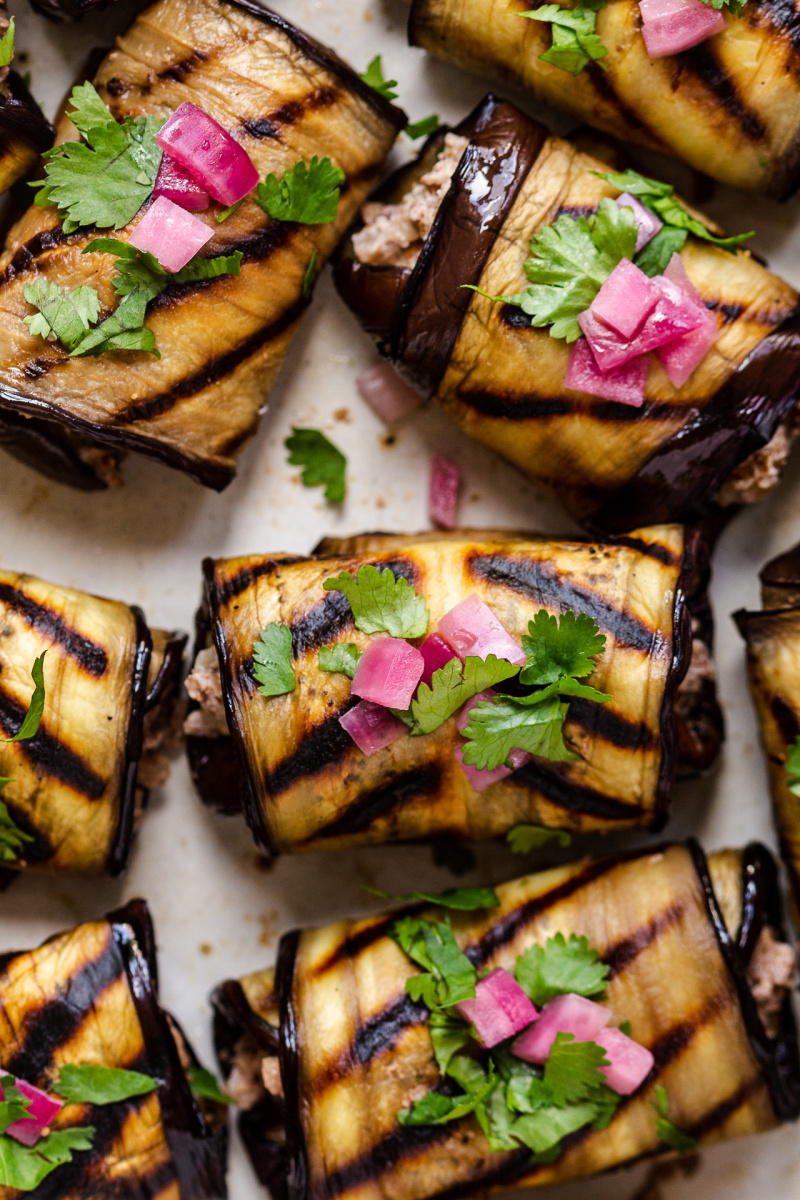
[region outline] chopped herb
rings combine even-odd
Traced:
[[[83,286],[68,292],[52,282],[40,278],[23,286],[23,295],[26,301],[38,310],[36,314],[22,318],[33,336],[40,336],[46,339],[54,335],[69,351],[73,351],[99,316],[101,308],[100,297],[94,288]]]
[[[273,219],[312,225],[329,223],[335,219],[341,186],[345,181],[345,172],[340,168],[334,167],[327,156],[321,159],[314,155],[307,166],[303,160],[299,161],[289,170],[285,171],[280,182],[274,174],[270,174],[258,185],[253,199]]]
[[[4,1134],[8,1126],[19,1120],[29,1118],[32,1101],[21,1092],[16,1085],[13,1076],[5,1075],[2,1089],[3,1099],[0,1103],[0,1134]]]
[[[621,1021],[619,1028],[622,1033],[629,1037],[631,1036],[631,1022],[627,1020],[622,1022]]]
[[[292,662],[292,632],[288,625],[270,622],[261,633],[253,648],[254,661],[253,672],[262,695],[269,697],[286,694],[294,691],[296,685]]]
[[[410,705],[414,723],[412,734],[419,735],[433,732],[460,709],[465,702],[481,692],[518,674],[519,666],[490,654],[485,660],[469,655],[463,663],[456,657],[434,672],[430,686],[424,683],[420,684],[415,698]]]
[[[219,1083],[215,1075],[210,1070],[200,1067],[191,1067],[186,1071],[191,1090],[195,1097],[227,1105],[233,1105],[233,1100],[221,1090]]]
[[[319,652],[318,661],[320,670],[329,672],[346,674],[351,680],[354,676],[355,669],[362,653],[354,643],[339,642],[330,647],[322,647]]]
[[[92,1149],[92,1140],[96,1132],[93,1126],[84,1126],[56,1130],[39,1139],[34,1146],[28,1148],[6,1134],[0,1135],[0,1184],[26,1192],[33,1192],[51,1172],[61,1165],[72,1161],[74,1151],[86,1151]]]
[[[77,1065],[67,1064],[61,1067],[54,1089],[57,1095],[69,1103],[104,1105],[115,1103],[140,1095],[149,1094],[161,1085],[157,1080],[139,1072],[97,1065],[85,1064]]]
[[[397,80],[386,80],[383,75],[381,55],[377,55],[370,62],[365,73],[360,76],[363,81],[385,99],[391,101],[397,98],[398,93],[393,90],[397,85]]]
[[[317,270],[318,250],[315,248],[310,259],[304,275],[302,289],[303,299],[310,299],[315,281],[317,276]]]
[[[33,842],[34,838],[20,829],[10,814],[7,805],[0,799],[0,862],[12,863],[18,860],[26,845]],[[0,776],[0,791],[11,782],[10,778]]]
[[[589,948],[588,939],[572,934],[567,942],[562,933],[557,933],[554,937],[548,939],[545,946],[533,945],[518,958],[515,973],[517,981],[533,1002],[539,1008],[558,995],[574,993],[587,997],[596,996],[605,991],[609,968],[599,960],[598,951]]]
[[[506,837],[507,844],[513,853],[524,854],[530,853],[555,841],[560,848],[568,847],[571,842],[571,834],[566,831],[533,824],[520,824],[510,829]]]
[[[9,23],[5,33],[0,40],[0,67],[8,66],[11,62],[14,54],[15,32],[15,20],[13,16],[9,19]]]
[[[712,8],[718,11],[725,7],[736,16],[740,16],[747,1],[748,0],[710,0]],[[708,4],[709,0],[702,0],[702,2]]]
[[[240,207],[244,202],[245,197],[244,197],[233,204],[222,209],[220,211],[215,217],[215,221],[220,224],[226,221],[237,212]]]
[[[563,8],[556,4],[545,4],[536,9],[520,13],[520,16],[552,24],[552,46],[538,57],[542,60],[577,77],[590,62],[597,62],[602,69],[607,69],[602,60],[609,53],[596,31],[598,11],[606,6],[608,0],[584,0],[576,8]]]
[[[305,487],[325,486],[325,498],[331,503],[338,504],[344,501],[346,493],[346,457],[321,431],[311,428],[294,428],[284,444],[289,451],[288,464],[303,467],[302,482]]]
[[[34,690],[27,711],[18,731],[13,737],[0,739],[0,744],[10,744],[33,738],[38,731],[43,714],[46,695],[43,669],[46,650],[34,660],[31,672],[31,677],[34,683]]]
[[[789,748],[785,764],[786,778],[786,784],[789,790],[795,795],[800,796],[800,736],[798,736]]]
[[[655,1101],[651,1102],[657,1113],[656,1128],[659,1139],[664,1143],[681,1154],[693,1152],[697,1149],[698,1143],[695,1138],[679,1129],[668,1119],[669,1105],[667,1090],[662,1086],[656,1086],[655,1091]]]
[[[598,1068],[610,1065],[603,1048],[592,1041],[576,1041],[572,1033],[558,1032],[545,1064],[543,1081],[555,1105],[562,1106],[590,1098],[593,1090],[607,1087],[605,1077]]]
[[[432,842],[431,849],[432,860],[435,866],[448,869],[453,875],[460,876],[465,874],[477,867],[477,860],[474,852],[469,846],[441,841]]]
[[[434,114],[413,123],[409,122],[404,131],[409,138],[413,140],[432,135],[439,129],[440,123],[438,115]]]
[[[349,601],[356,628],[366,633],[386,632],[397,638],[420,638],[426,633],[429,621],[429,613],[424,596],[417,594],[405,578],[396,576],[388,566],[382,572],[372,565],[365,565],[359,568],[356,578],[347,570],[323,582],[325,591],[343,591]]]
[[[391,928],[391,936],[413,961],[424,968],[424,973],[408,977],[405,990],[412,1000],[424,1002],[430,1009],[445,1008],[475,996],[476,969],[457,945],[449,921],[439,924],[408,915],[398,919]]]
[[[596,657],[604,650],[606,639],[593,619],[585,614],[568,610],[557,618],[541,608],[529,623],[529,633],[522,636],[522,646],[528,660],[520,674],[520,682],[527,685],[548,685],[566,676],[581,679],[589,675],[594,669]]]
[[[491,887],[451,888],[437,894],[414,892],[403,894],[390,894],[366,886],[365,890],[372,894],[397,902],[425,901],[435,905],[455,910],[468,911],[497,907],[500,902],[495,889]]]

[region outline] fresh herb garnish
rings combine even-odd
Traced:
[[[92,1140],[96,1131],[92,1126],[66,1128],[54,1131],[39,1139],[33,1147],[27,1147],[5,1134],[0,1135],[0,1184],[26,1192],[33,1192],[51,1172],[61,1165],[72,1161],[74,1151],[86,1151],[92,1149]]]
[[[536,1007],[540,1008],[556,996],[568,993],[575,993],[587,997],[596,996],[605,990],[610,969],[599,960],[599,952],[590,948],[586,937],[578,937],[573,933],[567,941],[562,933],[557,933],[553,938],[549,938],[544,947],[534,943],[516,962],[516,979]]]
[[[42,718],[46,696],[43,669],[46,650],[34,662],[31,672],[34,689],[26,714],[18,731],[13,737],[0,739],[0,744],[11,744],[33,738],[38,731]],[[6,804],[0,800],[0,862],[13,862],[17,861],[26,844],[32,843],[34,838],[19,828],[10,813]],[[9,777],[0,777],[0,793],[13,780]]]
[[[520,682],[526,685],[550,685],[563,677],[584,678],[593,672],[596,657],[604,650],[606,639],[599,631],[596,622],[587,615],[569,610],[556,617],[541,608],[529,623],[529,633],[522,636],[522,646],[528,659],[520,674]]]
[[[407,902],[422,901],[446,908],[463,911],[471,911],[498,906],[500,902],[495,889],[490,887],[452,888],[437,894],[414,892],[403,894],[390,894],[368,887],[364,889],[374,895],[396,902]]]
[[[47,338],[52,335],[64,345],[70,352],[74,351],[101,313],[101,303],[98,293],[93,287],[81,286],[69,293],[53,282],[39,278],[32,283],[26,283],[23,287],[23,295],[26,301],[39,311],[22,319],[32,335]]]
[[[423,973],[408,977],[405,992],[415,1001],[421,1000],[431,1009],[445,1008],[475,996],[476,969],[457,945],[449,921],[438,924],[418,917],[407,915],[398,919],[391,928],[391,936],[409,957],[424,969]]]
[[[506,838],[507,843],[512,853],[527,854],[539,849],[552,842],[556,842],[559,847],[564,848],[571,844],[571,834],[566,831],[533,824],[519,824],[508,831]]]
[[[339,642],[330,647],[322,647],[319,652],[318,661],[320,670],[328,672],[342,673],[352,679],[361,653],[355,643]]]
[[[786,780],[786,784],[789,790],[794,794],[800,796],[800,734],[789,748],[785,764]]]
[[[0,40],[0,67],[8,66],[11,62],[14,54],[15,32],[15,21],[14,16],[10,17],[8,26],[4,35]]]
[[[662,1086],[656,1086],[655,1091],[655,1101],[651,1102],[658,1115],[656,1121],[656,1130],[660,1141],[682,1154],[695,1151],[699,1145],[695,1138],[679,1129],[668,1119],[669,1105],[667,1090]]]
[[[209,1070],[198,1065],[187,1069],[187,1076],[192,1093],[198,1098],[208,1100],[226,1105],[231,1105],[235,1102],[222,1091],[215,1075]]]
[[[289,451],[288,464],[303,467],[302,482],[305,487],[325,486],[325,498],[331,503],[343,503],[346,493],[346,457],[321,431],[311,428],[294,428],[284,444]]]
[[[317,276],[317,269],[318,251],[315,247],[305,272],[302,287],[303,299],[310,299],[315,281]]]
[[[338,576],[326,579],[322,585],[325,591],[341,591],[346,595],[352,611],[356,628],[366,633],[386,632],[396,638],[420,638],[426,633],[429,621],[429,612],[424,596],[417,594],[405,578],[395,576],[389,567],[381,571],[373,565],[360,566],[356,577],[344,570]]]
[[[462,664],[458,658],[454,658],[432,674],[431,686],[421,683],[410,707],[414,723],[411,733],[420,735],[433,732],[460,709],[465,702],[481,692],[518,674],[519,666],[490,654],[485,660],[469,655]]]
[[[477,861],[474,851],[468,846],[439,840],[432,843],[431,848],[431,854],[434,865],[449,870],[453,875],[460,876],[465,874],[477,867]]]
[[[440,123],[438,115],[433,114],[416,122],[409,122],[406,126],[404,131],[409,138],[413,140],[432,135],[439,129]]]
[[[245,197],[244,197],[236,202],[235,203],[220,210],[220,212],[216,214],[215,219],[216,223],[220,224],[226,221],[237,212],[240,207],[244,202]]]
[[[62,1066],[54,1088],[55,1093],[69,1103],[80,1103],[98,1105],[107,1105],[152,1092],[161,1085],[158,1080],[138,1072],[99,1065],[83,1064],[77,1065],[67,1064]]]
[[[288,625],[270,622],[261,633],[253,648],[253,672],[262,696],[269,697],[286,694],[294,691],[296,684],[292,663],[292,632]]]
[[[596,31],[598,11],[605,7],[609,0],[584,0],[574,8],[563,8],[556,4],[545,4],[536,9],[520,13],[520,16],[552,24],[552,46],[538,57],[542,60],[577,77],[590,62],[597,62],[602,69],[608,70],[602,60],[609,53]]]
[[[361,80],[369,86],[385,99],[391,101],[397,98],[398,93],[393,90],[397,85],[397,80],[386,80],[383,74],[382,67],[381,55],[377,55],[370,62],[365,73],[360,75]]]
[[[284,173],[280,182],[274,174],[269,174],[264,181],[258,184],[254,197],[255,202],[273,219],[311,225],[328,223],[335,219],[341,186],[345,181],[345,172],[340,168],[334,167],[327,156],[321,159],[314,155],[307,166],[302,159]]]

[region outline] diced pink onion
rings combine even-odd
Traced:
[[[530,753],[520,748],[512,748],[509,754],[510,768],[503,763],[492,769],[480,769],[463,761],[463,755],[466,742],[454,747],[454,755],[472,787],[477,793],[481,793],[489,787],[507,777],[526,763],[531,757]],[[457,727],[461,733],[468,723],[470,712],[479,702],[492,699],[496,694],[492,689],[487,689],[468,700],[459,712],[457,719]]]
[[[640,251],[663,227],[663,222],[633,195],[626,192],[617,197],[616,203],[620,207],[630,207],[633,211],[635,224],[637,229],[636,252]]]
[[[380,419],[390,425],[408,415],[422,404],[423,398],[419,393],[403,380],[392,365],[388,362],[377,365],[359,376],[356,380],[356,385],[360,395]]]
[[[23,1080],[15,1078],[14,1082],[24,1097],[32,1102],[29,1110],[30,1116],[14,1122],[6,1128],[6,1134],[28,1147],[35,1145],[46,1129],[48,1129],[57,1113],[64,1107],[64,1101],[48,1094]],[[8,1076],[9,1072],[1,1071],[0,1076]],[[2,1098],[2,1086],[0,1082],[0,1098]]]
[[[164,151],[156,178],[153,194],[154,200],[163,196],[185,210],[192,212],[208,209],[210,202],[209,193],[202,188],[192,174],[178,163],[178,162]]]
[[[458,465],[438,453],[432,455],[429,489],[429,514],[432,523],[447,529],[455,529],[457,513],[458,494],[460,482],[460,470]]]
[[[442,638],[435,634],[430,634],[420,646],[419,650],[423,657],[424,663],[422,682],[431,685],[433,673],[444,666],[455,657],[452,650]]]
[[[527,1061],[542,1064],[548,1056],[558,1033],[568,1033],[573,1035],[576,1041],[600,1041],[598,1035],[608,1024],[612,1013],[606,1008],[582,996],[571,993],[557,997],[545,1004],[536,1025],[524,1033],[513,1043],[512,1050],[515,1055]]]
[[[656,353],[673,385],[678,388],[684,384],[703,359],[718,337],[719,333],[716,317],[703,303],[701,296],[688,277],[680,255],[674,253],[663,275],[679,287],[702,307],[704,315],[703,323],[696,329],[659,348]]]
[[[640,9],[643,21],[642,33],[649,58],[653,59],[681,53],[725,29],[725,21],[721,11],[714,10],[711,5],[698,0],[640,0]]]
[[[391,713],[387,708],[369,701],[363,700],[339,717],[339,722],[363,753],[369,756],[387,747],[399,738],[408,733],[408,727]]]
[[[646,382],[650,364],[649,356],[642,356],[633,359],[622,366],[608,371],[601,371],[586,338],[581,338],[574,343],[564,382],[568,388],[638,408],[644,403]]]
[[[606,1075],[608,1086],[621,1095],[628,1095],[634,1092],[648,1076],[654,1065],[654,1057],[650,1050],[635,1041],[616,1028],[607,1028],[598,1033],[593,1040],[604,1048],[606,1057],[612,1065],[598,1068]]]
[[[409,706],[422,676],[425,661],[420,651],[406,640],[387,636],[374,639],[367,645],[356,666],[351,686],[351,692],[365,700],[391,708],[405,709]]]
[[[219,203],[229,207],[241,200],[255,187],[259,180],[258,171],[243,147],[212,117],[191,102],[183,102],[157,134],[157,143],[182,166],[189,171],[203,188]]]
[[[659,288],[661,294],[656,305],[637,334],[631,338],[621,336],[595,317],[591,309],[586,310],[577,318],[602,372],[611,370],[655,349],[700,326],[704,320],[701,305],[665,276],[656,276],[650,281]]]
[[[438,633],[462,660],[469,656],[476,656],[485,660],[489,654],[520,665],[526,662],[526,655],[487,605],[478,595],[473,593],[454,607],[438,623]]]
[[[512,976],[504,968],[497,968],[475,984],[475,998],[463,1001],[454,1006],[462,1017],[473,1024],[478,1037],[485,1046],[490,1048],[519,1032],[537,1019],[538,1013],[528,996]]]
[[[628,259],[622,258],[604,282],[592,303],[589,310],[595,317],[622,337],[630,339],[636,334],[655,308],[661,296],[660,288],[639,268]]]
[[[165,270],[174,273],[182,269],[191,259],[213,236],[213,230],[197,218],[163,196],[154,202],[132,231],[129,240],[130,244],[137,249],[151,253]]]

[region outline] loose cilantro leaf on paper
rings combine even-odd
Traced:
[[[370,633],[387,632],[397,638],[416,638],[424,636],[428,628],[429,613],[424,596],[417,594],[404,578],[395,576],[389,567],[381,571],[373,565],[360,566],[356,577],[346,571],[324,581],[323,586],[326,591],[343,591],[349,601],[356,627],[363,632]]]
[[[319,652],[318,661],[320,670],[328,672],[345,674],[352,680],[361,652],[354,643],[337,642],[332,647],[322,647]]]
[[[312,225],[329,223],[335,219],[341,188],[346,178],[343,169],[333,166],[328,156],[321,159],[314,155],[307,166],[302,160],[285,172],[281,181],[271,173],[257,186],[254,201],[273,219]]]
[[[215,1075],[210,1070],[200,1067],[191,1067],[186,1071],[191,1090],[195,1097],[227,1105],[231,1105],[235,1102],[222,1091]]]
[[[411,712],[414,719],[413,734],[420,735],[434,732],[467,701],[476,695],[498,683],[516,676],[519,672],[519,666],[491,654],[484,660],[478,657],[468,656],[463,663],[456,657],[434,672],[430,685],[420,683],[415,699],[411,702]]]
[[[93,1126],[59,1129],[39,1139],[33,1147],[27,1147],[5,1134],[0,1136],[0,1184],[26,1192],[33,1192],[51,1172],[61,1165],[72,1161],[74,1151],[84,1151],[92,1149],[92,1140],[96,1132]]]
[[[304,299],[310,299],[315,281],[317,276],[317,270],[318,250],[315,248],[310,259],[304,275],[302,287],[302,294]]]
[[[800,796],[800,736],[798,736],[789,748],[785,765],[787,787],[794,794]]]
[[[606,638],[600,633],[594,620],[586,614],[568,610],[557,618],[541,608],[529,624],[529,634],[522,636],[522,645],[528,659],[520,674],[520,682],[527,685],[547,685],[565,676],[581,679],[590,674],[594,668],[594,660],[604,649]]]
[[[69,1103],[81,1103],[99,1105],[107,1105],[128,1099],[134,1096],[148,1094],[160,1086],[159,1081],[139,1072],[88,1064],[65,1064],[60,1070],[54,1089],[56,1094]]]
[[[261,633],[253,648],[254,661],[253,672],[262,695],[269,697],[286,694],[295,690],[296,683],[292,663],[292,632],[288,625],[270,622]]]
[[[432,135],[439,129],[440,123],[438,115],[433,114],[416,122],[409,122],[406,126],[404,131],[409,138],[413,140]]]
[[[554,842],[561,848],[569,846],[571,842],[571,834],[566,831],[533,824],[520,824],[510,829],[506,837],[507,844],[513,853],[524,854],[530,853]]]
[[[656,1086],[655,1091],[655,1101],[651,1102],[657,1113],[656,1128],[659,1139],[665,1144],[682,1154],[695,1151],[699,1145],[695,1138],[679,1129],[668,1119],[669,1105],[667,1090],[662,1086]]]
[[[597,62],[602,69],[607,69],[602,60],[609,53],[596,31],[597,12],[606,6],[607,0],[586,0],[574,8],[563,8],[557,4],[545,4],[536,9],[520,13],[520,16],[552,24],[552,45],[547,51],[540,55],[539,59],[576,76],[591,62]]]
[[[406,992],[415,1001],[421,1000],[431,1009],[448,1007],[463,1000],[475,998],[476,969],[457,945],[449,922],[437,924],[410,915],[399,918],[392,927],[390,935],[407,955],[424,970],[423,974],[412,976],[406,981]]]
[[[545,946],[533,945],[517,959],[515,974],[517,981],[538,1008],[557,996],[573,992],[586,997],[594,997],[606,990],[609,968],[600,961],[598,951],[589,948],[588,939],[572,934],[567,942],[562,933],[557,933],[554,937],[548,939]]]
[[[331,503],[343,503],[346,492],[346,456],[318,429],[292,427],[292,433],[283,443],[289,451],[288,464],[304,467],[301,481],[306,488],[325,484],[325,498]]]
[[[38,731],[43,714],[46,696],[43,668],[46,650],[34,660],[31,672],[31,677],[34,683],[34,690],[27,711],[18,731],[13,737],[0,739],[0,744],[9,744],[32,739]]]
[[[385,99],[391,101],[397,98],[398,93],[393,90],[397,85],[397,80],[386,80],[383,76],[381,55],[377,55],[370,62],[365,73],[359,76],[363,81]]]
[[[443,841],[434,841],[431,846],[432,859],[435,866],[448,869],[453,875],[460,876],[476,868],[477,860],[474,852],[469,846]]]
[[[14,54],[15,32],[15,18],[11,17],[5,33],[0,40],[0,67],[8,66],[11,62]]]
[[[365,890],[374,895],[396,902],[406,902],[423,901],[446,908],[463,911],[472,911],[499,906],[500,901],[494,888],[490,887],[452,888],[437,894],[414,892],[403,894],[389,894],[367,886]]]

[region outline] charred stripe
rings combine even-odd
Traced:
[[[215,579],[213,585],[215,602],[220,607],[239,597],[242,593],[248,590],[258,579],[274,574],[282,567],[308,561],[306,556],[288,556],[279,560],[270,558],[254,565],[243,568],[231,577],[220,580]],[[209,560],[211,565],[213,571],[213,560]]]
[[[546,767],[543,760],[532,759],[512,774],[509,781],[538,792],[551,803],[570,813],[578,813],[608,821],[616,821],[641,823],[642,806],[631,802],[622,801],[599,790],[573,781],[565,774],[560,773],[556,766]]]
[[[492,392],[470,389],[460,386],[455,393],[456,400],[486,417],[516,421],[570,416],[577,411],[594,420],[616,424],[623,422],[633,423],[649,420],[667,423],[679,421],[686,405],[674,405],[667,403],[647,403],[641,408],[627,407],[620,413],[621,406],[613,402],[599,401],[588,408],[586,402],[577,395],[574,400],[563,397],[539,397],[527,392]],[[501,314],[501,320],[506,324],[521,327],[520,323]],[[526,319],[526,328],[533,328]]]
[[[376,1058],[393,1050],[406,1030],[427,1023],[429,1011],[424,1004],[415,1002],[405,995],[401,995],[373,1017],[359,1026],[351,1043],[331,1062],[311,1079],[311,1087],[315,1096],[320,1096],[328,1087],[345,1078],[356,1065],[366,1066]]]
[[[335,713],[309,732],[292,755],[280,763],[266,776],[266,789],[275,797],[308,777],[312,777],[324,767],[332,764],[343,758],[354,744],[339,722],[339,714]]]
[[[613,545],[625,546],[654,559],[666,566],[673,567],[677,566],[681,563],[683,556],[683,546],[679,553],[675,553],[668,547],[655,541],[649,542],[641,538],[629,535],[615,535],[610,540]]]
[[[398,775],[385,784],[363,792],[333,820],[310,835],[305,840],[327,839],[364,832],[380,819],[400,810],[407,804],[436,792],[440,782],[440,773],[436,763],[429,763]]]
[[[340,97],[331,87],[320,87],[300,99],[290,101],[260,118],[256,118],[244,122],[243,127],[248,134],[257,139],[266,138],[279,138],[281,128],[297,124],[306,112],[311,112],[332,107]]]
[[[371,924],[346,937],[327,957],[323,959],[313,967],[313,975],[319,976],[325,973],[347,958],[357,957],[361,953],[383,937],[387,935],[388,930],[396,919],[397,914],[393,913],[379,918]]]
[[[567,721],[578,725],[588,735],[614,745],[618,748],[631,751],[656,750],[659,746],[660,740],[644,722],[634,720],[620,713],[615,712],[606,705],[574,697],[569,703]]]
[[[98,678],[102,678],[108,667],[108,659],[105,649],[69,626],[61,615],[52,608],[37,602],[25,593],[5,583],[0,583],[0,603],[20,614],[27,624],[61,645],[83,670]]]
[[[619,975],[648,947],[656,942],[662,935],[682,921],[687,908],[683,902],[677,901],[653,917],[650,921],[602,953],[602,961],[609,967],[611,980]]]
[[[714,97],[720,108],[737,121],[742,132],[747,138],[757,142],[766,138],[767,131],[760,116],[748,106],[738,92],[735,83],[709,43],[705,42],[682,53],[676,61],[678,74],[689,71],[707,87]]]
[[[17,743],[18,750],[39,770],[93,801],[101,800],[106,788],[106,782],[72,749],[47,732],[43,721],[33,739]],[[0,689],[0,724],[9,736],[14,736],[21,726],[27,709]]]

